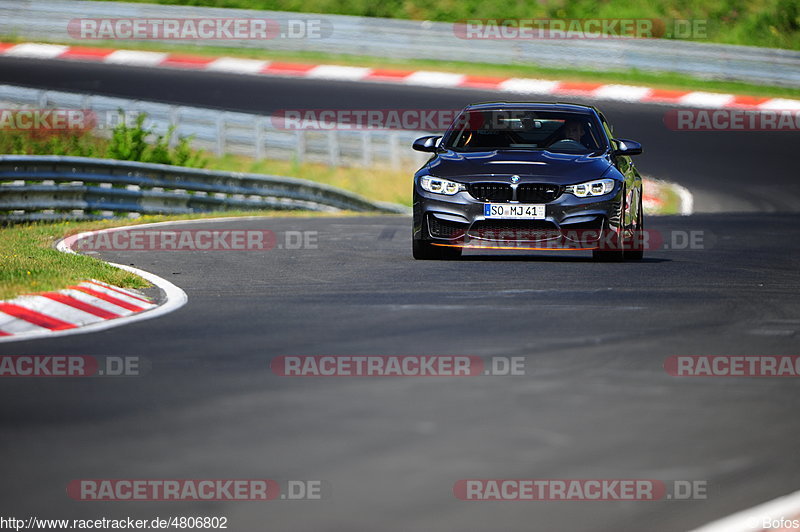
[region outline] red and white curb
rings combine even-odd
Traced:
[[[692,532],[784,532],[800,530],[800,490],[793,493],[740,512],[713,522],[691,531]]]
[[[209,57],[149,51],[107,49],[39,43],[0,43],[0,55],[11,57],[87,61],[134,66],[198,70],[236,74],[307,78],[314,79],[372,82],[443,88],[469,88],[523,94],[586,98],[628,102],[666,104],[683,107],[721,109],[726,108],[753,110],[800,110],[800,100],[759,97],[698,91],[680,91],[628,85],[521,78],[492,77],[433,71],[415,71],[332,65],[319,65],[225,57]]]
[[[134,292],[97,281],[87,281],[60,291],[21,296],[9,301],[0,301],[0,336],[7,336],[67,330],[106,320],[114,319],[151,309],[156,306],[152,301]]]
[[[107,263],[113,266],[128,271],[145,279],[160,288],[164,294],[164,300],[160,305],[139,293],[94,280],[83,282],[59,291],[20,296],[14,299],[0,302],[0,342],[19,341],[47,337],[94,332],[160,316],[183,306],[188,299],[184,291],[168,281],[149,272],[121,264]],[[73,253],[72,244],[82,238],[108,230],[81,233],[60,241],[57,246],[60,252]]]

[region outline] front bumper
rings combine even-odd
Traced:
[[[605,233],[619,231],[621,206],[623,199],[622,187],[618,184],[612,192],[602,196],[587,198],[580,198],[564,192],[557,199],[545,204],[545,218],[541,220],[505,220],[487,219],[484,213],[485,202],[477,200],[466,191],[450,196],[425,192],[415,185],[414,198],[414,238],[441,245],[463,247],[531,249],[598,249]]]

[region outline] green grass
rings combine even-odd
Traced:
[[[635,19],[644,18],[655,19],[708,20],[708,32],[695,40],[722,43],[791,49],[800,49],[800,4],[795,0],[520,0],[513,2],[488,2],[484,0],[443,0],[436,2],[423,0],[253,0],[128,0],[139,2],[285,11],[454,22],[470,19],[528,19],[535,18],[568,19]]]
[[[412,60],[314,52],[299,52],[211,46],[201,46],[127,41],[119,42],[98,41],[91,43],[91,47],[172,52],[212,57],[225,56],[315,64],[333,64],[409,70],[430,70],[487,76],[536,78],[569,81],[579,81],[639,85],[665,89],[702,91],[779,98],[800,98],[800,89],[736,82],[700,79],[686,75],[674,73],[657,73],[634,70],[620,71],[592,71],[570,68],[548,68],[525,64],[507,65],[429,60]],[[10,36],[0,36],[0,42],[24,42],[25,40]]]
[[[0,299],[6,299],[25,293],[55,290],[89,279],[96,279],[120,286],[138,288],[147,285],[144,280],[134,275],[110,266],[98,260],[86,256],[70,255],[57,251],[52,247],[56,240],[70,233],[77,224],[65,223],[35,224],[0,228]]]
[[[94,279],[128,288],[143,288],[149,285],[143,278],[113,267],[98,259],[82,255],[68,254],[57,251],[54,246],[59,239],[85,231],[152,222],[185,220],[224,216],[278,216],[282,217],[303,216],[330,216],[330,214],[304,211],[226,211],[214,213],[162,216],[145,216],[135,219],[119,219],[84,222],[36,223],[13,225],[0,228],[0,300],[9,299],[24,294],[56,290],[90,279]],[[353,215],[353,213],[342,213],[341,215]]]
[[[345,189],[375,201],[385,201],[410,206],[412,202],[411,195],[411,187],[412,177],[416,168],[412,168],[396,170],[384,167],[333,167],[321,164],[271,160],[256,160],[247,157],[229,155],[221,157],[207,157],[207,169],[296,177]]]

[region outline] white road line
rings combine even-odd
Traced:
[[[206,70],[245,74],[254,74],[259,73],[271,63],[268,61],[223,57],[214,61],[207,65]]]
[[[560,82],[549,80],[532,79],[522,78],[511,78],[501,82],[498,86],[498,90],[523,94],[552,94],[558,86]]]
[[[721,108],[733,103],[735,96],[730,94],[723,94],[703,92],[696,91],[698,92],[691,92],[678,99],[678,104],[685,106],[705,108]]]
[[[125,64],[139,66],[156,66],[165,61],[169,54],[165,53],[144,51],[124,50],[117,50],[104,58],[104,63]]]
[[[29,43],[23,43],[6,50],[4,55],[8,55],[18,57],[24,57],[44,59],[58,57],[68,50],[70,46],[49,44]]]
[[[780,99],[772,99],[762,103],[758,106],[760,109],[771,110],[800,110],[800,100]]]
[[[615,85],[605,85],[600,87],[593,92],[593,97],[620,101],[633,102],[640,101],[652,93],[652,89],[648,87],[625,85]]]
[[[459,85],[465,80],[466,76],[461,74],[430,71],[415,71],[401,80],[405,84],[438,87],[454,87]]]
[[[309,70],[306,74],[306,78],[341,80],[357,81],[361,80],[368,76],[373,70],[369,68],[349,66],[325,65],[321,65]]]

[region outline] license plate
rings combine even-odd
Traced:
[[[541,204],[494,204],[488,203],[484,205],[484,214],[486,218],[497,219],[534,219],[538,220],[545,219],[545,205]]]

